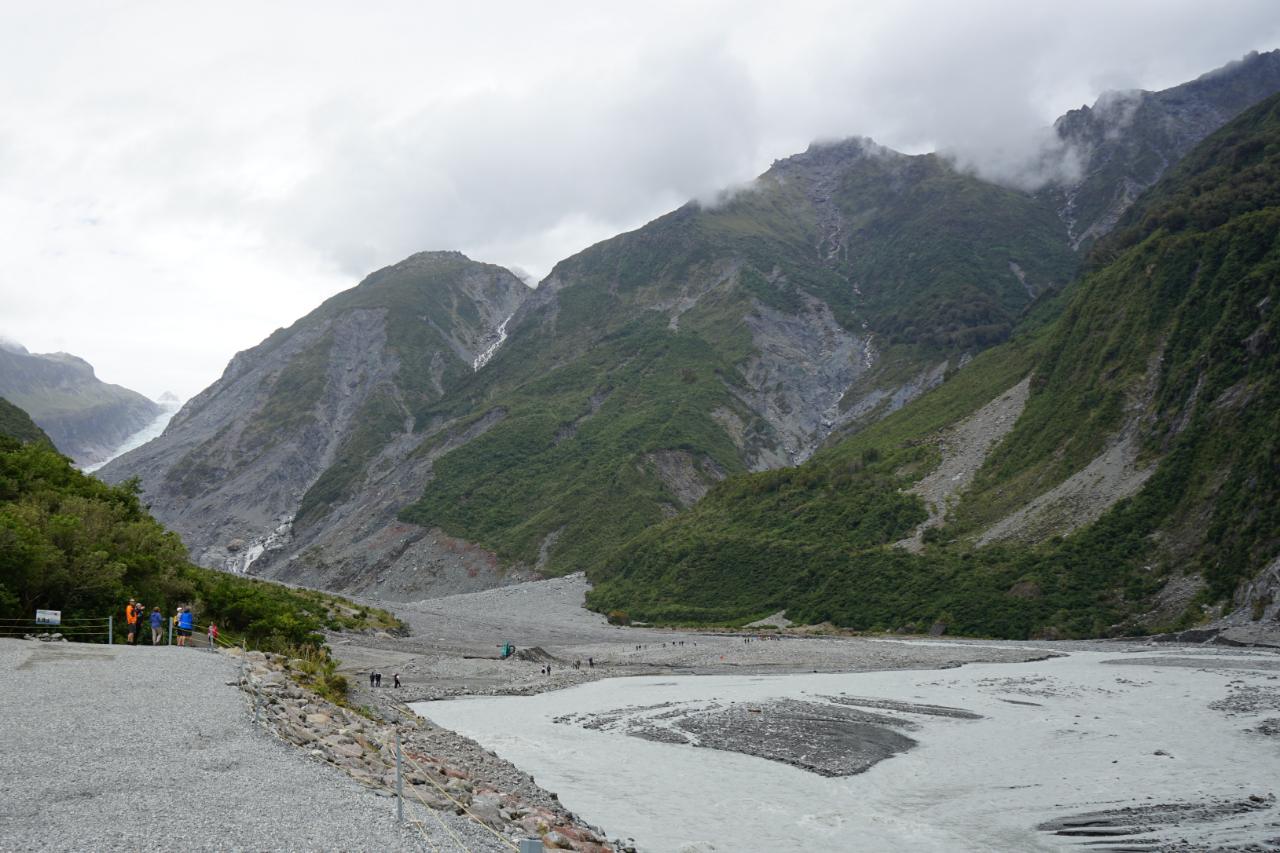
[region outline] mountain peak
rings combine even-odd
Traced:
[[[877,143],[869,137],[856,136],[837,140],[820,140],[812,142],[804,152],[774,161],[769,172],[784,173],[794,170],[807,170],[815,167],[824,168],[838,167],[869,158],[903,158],[907,156]]]

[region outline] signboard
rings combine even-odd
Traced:
[[[60,625],[61,617],[61,611],[53,610],[37,610],[35,620],[37,624],[54,625]]]

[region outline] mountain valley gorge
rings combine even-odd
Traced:
[[[522,579],[583,571],[595,583],[590,606],[649,622],[741,624],[784,610],[790,620],[864,630],[929,630],[1004,637],[1100,635],[1181,628],[1233,613],[1275,619],[1277,531],[1275,318],[1280,52],[1257,54],[1165,92],[1109,94],[1056,122],[1055,178],[1029,189],[992,183],[937,154],[904,155],[862,138],[814,144],[714,202],[692,203],[563,260],[533,289],[507,270],[448,251],[422,252],[377,272],[231,360],[221,378],[179,410],[162,436],[108,464],[98,475],[112,484],[136,477],[154,516],[181,536],[196,564],[318,588],[400,601],[484,589]]]

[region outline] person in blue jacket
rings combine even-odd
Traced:
[[[162,627],[164,618],[159,608],[155,607],[150,615],[150,623],[153,645],[157,645],[161,644],[162,634]]]
[[[190,608],[185,606],[181,608],[178,620],[178,646],[186,646],[187,642],[187,638],[191,637],[194,624],[194,618]]]

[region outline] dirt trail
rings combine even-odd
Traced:
[[[942,434],[936,441],[943,460],[933,471],[914,485],[909,491],[922,497],[930,516],[909,536],[894,545],[918,553],[923,547],[924,530],[941,524],[948,508],[948,500],[968,485],[992,448],[1013,428],[1025,405],[1029,391],[1029,376],[1009,389],[972,415]]]

